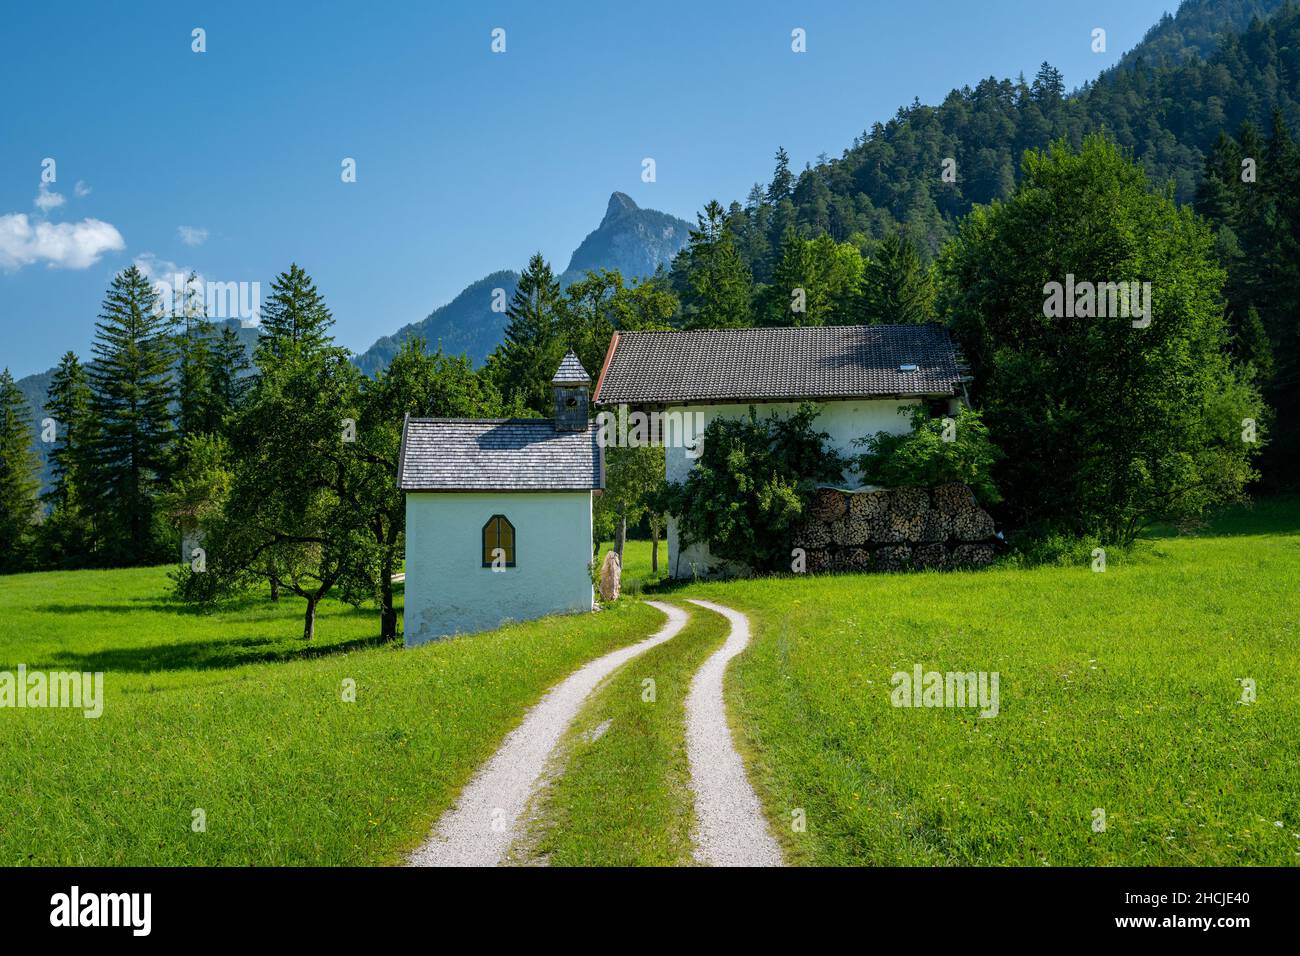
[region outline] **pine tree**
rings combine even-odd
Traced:
[[[6,367],[0,374],[0,571],[15,571],[25,569],[27,563],[33,526],[37,513],[38,460],[32,449],[31,408]]]
[[[564,353],[559,334],[564,306],[559,284],[550,266],[540,252],[533,255],[519,281],[506,312],[508,323],[503,344],[496,350],[490,361],[492,379],[503,394],[542,415],[550,414],[551,395],[549,383]]]
[[[183,306],[180,314],[172,317],[177,330],[176,334],[178,402],[177,425],[177,448],[184,449],[183,440],[191,436],[215,433],[220,429],[221,413],[212,385],[212,326],[206,316],[206,309],[197,284],[197,277],[192,273],[187,282]],[[178,460],[178,467],[184,463]]]
[[[690,244],[683,254],[687,257],[687,324],[694,328],[719,328],[744,327],[752,324],[750,299],[752,280],[750,272],[737,250],[721,204],[715,200],[709,202],[702,213],[697,216],[697,229],[690,231]]]
[[[292,351],[316,352],[332,346],[333,339],[329,331],[333,323],[332,315],[308,274],[295,263],[273,281],[270,295],[262,311],[259,342],[254,356],[259,367],[273,360],[284,358]]]
[[[923,264],[915,246],[897,231],[882,241],[874,256],[866,264],[863,285],[863,299],[862,314],[866,322],[883,324],[923,323],[933,320],[934,315],[932,282],[928,271]]]
[[[95,359],[88,372],[93,428],[87,463],[88,503],[105,544],[105,556],[111,563],[145,563],[165,554],[154,534],[154,497],[168,477],[174,392],[172,339],[169,320],[159,305],[158,296],[138,267],[133,266],[115,276],[104,300],[93,347]]]
[[[767,191],[766,200],[770,205],[775,205],[792,196],[794,182],[794,178],[789,168],[789,157],[784,148],[778,148],[776,155],[776,165],[771,182]]]
[[[1033,98],[1042,105],[1050,105],[1058,103],[1064,95],[1065,89],[1063,74],[1045,60],[1040,66],[1031,88]]]
[[[222,328],[221,333],[209,351],[208,356],[209,363],[208,376],[215,409],[219,414],[222,422],[238,408],[246,393],[249,380],[244,374],[251,366],[246,349],[234,328],[227,324]]]
[[[837,243],[827,234],[810,240],[799,238],[791,228],[783,240],[781,257],[770,285],[762,293],[762,319],[770,325],[807,325],[856,324],[862,322],[860,311],[864,266],[860,250],[852,243]]]
[[[85,370],[75,353],[68,351],[62,358],[52,377],[45,404],[46,411],[56,423],[57,437],[48,457],[51,468],[51,487],[41,496],[49,511],[38,532],[39,566],[52,568],[73,568],[83,566],[92,560],[96,547],[94,528],[83,505],[89,441],[92,435],[90,408],[90,391]]]
[[[44,500],[54,508],[66,502],[70,483],[78,485],[85,456],[90,403],[90,392],[85,370],[74,352],[68,351],[62,357],[51,378],[45,405],[47,413],[55,422],[59,434],[48,455],[50,465],[51,487],[43,496]]]
[[[1255,371],[1256,381],[1262,388],[1267,389],[1274,375],[1274,363],[1273,348],[1263,322],[1257,309],[1252,306],[1247,311],[1245,316],[1239,321],[1234,343],[1234,352],[1241,365],[1250,364]]]

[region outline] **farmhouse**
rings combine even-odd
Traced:
[[[592,609],[592,495],[603,488],[603,460],[595,429],[589,422],[590,377],[570,351],[552,379],[553,418],[501,420],[406,418],[401,445],[398,484],[406,494],[405,641],[411,645],[458,633],[493,629],[507,621]]]
[[[925,402],[933,415],[956,413],[962,384],[957,355],[945,328],[933,324],[841,326],[614,333],[592,400],[603,408],[631,408],[703,424],[716,418],[746,416],[751,405],[762,415],[790,415],[804,400],[818,403],[822,409],[815,427],[829,434],[832,447],[845,454],[859,454],[853,441],[879,431],[905,433],[911,429],[909,412],[899,408]],[[669,572],[675,577],[692,577],[726,557],[710,555],[706,542],[680,549],[676,521],[668,521]],[[670,482],[683,482],[699,455],[699,448],[670,440],[665,442],[666,476]],[[844,475],[845,487],[861,487],[852,473]]]

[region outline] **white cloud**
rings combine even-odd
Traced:
[[[91,187],[83,181],[78,180],[75,185],[74,190],[75,197],[82,198],[89,195],[92,191]]]
[[[31,222],[25,213],[0,214],[0,268],[10,271],[44,260],[50,268],[83,269],[95,264],[106,252],[123,250],[125,246],[123,238],[117,229],[109,223],[90,218],[74,223]]]
[[[204,280],[202,274],[198,273],[192,266],[182,266],[170,260],[160,258],[151,252],[142,252],[134,258],[133,263],[151,284],[155,284],[159,282],[172,283],[178,275],[184,277],[182,281],[188,281],[191,272],[195,274],[195,283],[201,284]]]
[[[140,271],[153,289],[162,297],[159,304],[163,312],[177,314],[184,309],[185,295],[180,290],[185,289],[203,296],[205,278],[190,266],[182,266],[170,260],[160,258],[151,252],[142,252],[134,258],[133,263]]]
[[[200,245],[206,241],[209,234],[207,229],[193,226],[182,225],[178,227],[178,234],[182,242],[188,246],[196,246]]]
[[[38,194],[33,203],[43,212],[47,212],[52,209],[62,206],[65,202],[64,196],[60,193],[49,191],[46,183],[41,183]]]
[[[133,263],[151,283],[163,279],[169,279],[173,274],[185,272],[182,268],[170,260],[161,259],[151,252],[144,252],[134,258]]]

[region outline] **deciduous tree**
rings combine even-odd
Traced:
[[[1043,523],[1059,530],[1126,544],[1151,520],[1192,515],[1238,495],[1255,474],[1249,464],[1260,444],[1249,442],[1244,422],[1262,419],[1260,395],[1230,360],[1221,296],[1224,274],[1213,260],[1211,230],[1188,209],[1176,207],[1168,195],[1149,191],[1143,170],[1103,137],[1091,137],[1077,153],[1064,144],[1026,155],[1023,182],[1009,202],[975,210],[943,255],[944,304],[974,372],[975,398],[994,442],[1007,454],[994,474],[1016,524]],[[1064,283],[1071,274],[1080,282],[1148,284],[1147,316],[1118,315],[1085,307],[1087,288],[1080,286],[1081,307],[1057,318],[1043,305],[1050,282]]]

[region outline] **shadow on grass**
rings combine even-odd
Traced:
[[[642,595],[655,597],[672,595],[693,585],[697,582],[689,578],[677,579],[666,577],[658,580],[640,583],[638,590],[633,596],[638,596]]]
[[[273,603],[263,594],[244,594],[227,597],[213,604],[204,604],[184,601],[178,598],[142,596],[128,598],[121,602],[87,603],[58,602],[32,606],[27,609],[46,614],[135,614],[143,611],[184,616],[230,615],[240,623],[301,620],[306,605],[296,595],[289,592],[277,603]],[[365,607],[349,607],[343,615],[376,613],[373,609]],[[394,598],[404,596],[404,583],[394,585]],[[264,609],[265,613],[254,615],[244,613],[253,609]],[[334,606],[332,599],[329,604],[321,607]]]
[[[1147,539],[1165,539],[1183,537],[1221,537],[1300,534],[1300,495],[1286,494],[1255,499],[1247,503],[1229,506],[1209,518],[1202,524],[1189,530],[1163,524],[1153,526],[1141,536]]]
[[[259,663],[276,663],[316,658],[387,645],[377,635],[329,643],[312,643],[280,637],[250,637],[221,641],[198,641],[127,648],[110,648],[82,653],[63,651],[50,655],[46,661],[27,666],[54,668],[76,671],[130,672],[143,673],[179,670],[206,670],[236,667]]]
[[[49,603],[32,606],[28,609],[43,614],[68,615],[132,615],[150,612],[188,618],[216,615],[229,616],[232,621],[243,624],[278,621],[284,621],[291,625],[294,620],[302,617],[302,609],[293,615],[278,611],[253,615],[241,612],[238,607],[222,606],[218,608],[195,608],[189,605],[164,603],[154,601],[140,600],[134,604]],[[355,609],[354,613],[368,613],[360,609]]]

